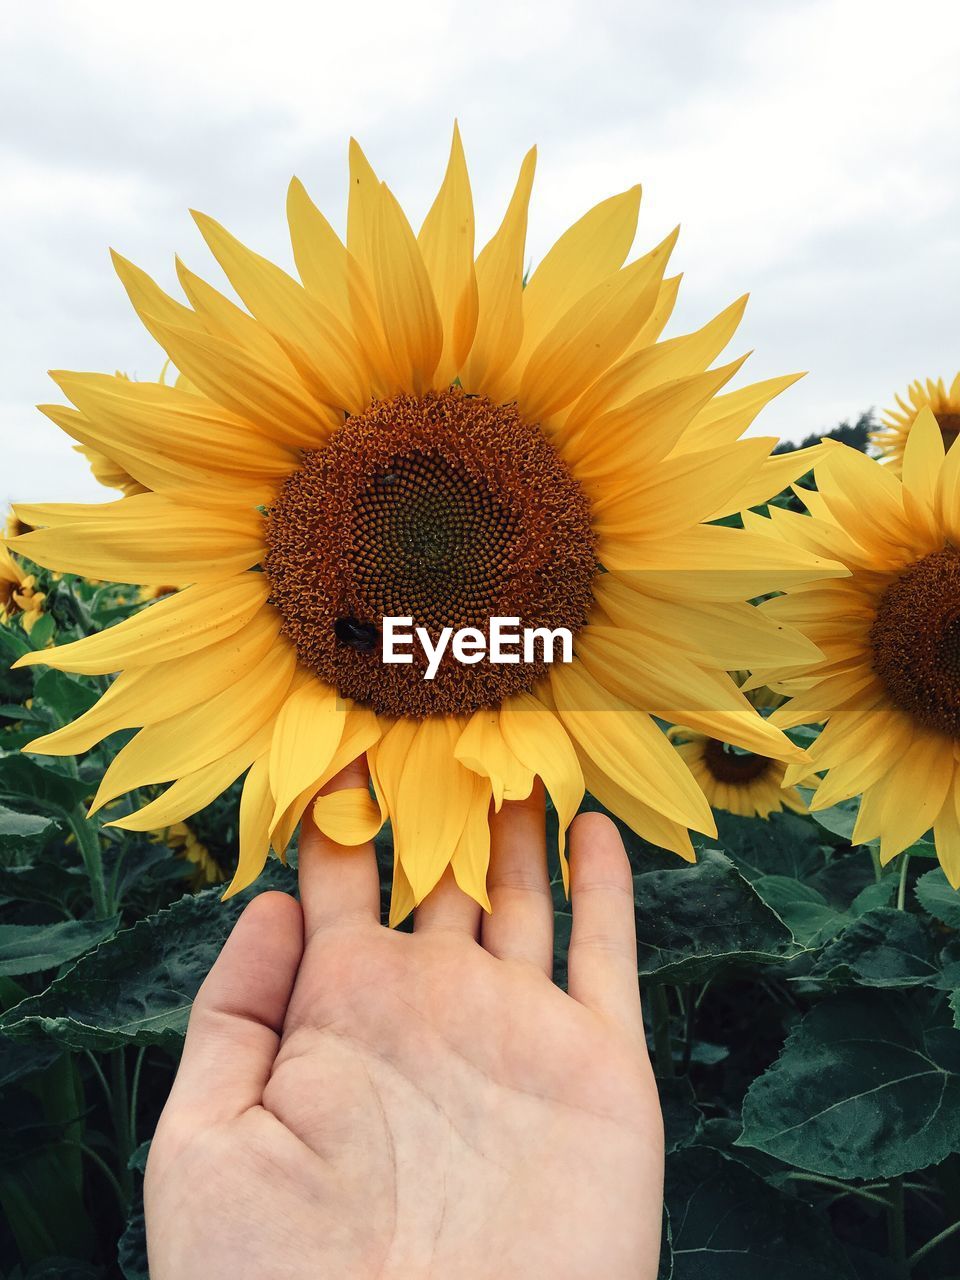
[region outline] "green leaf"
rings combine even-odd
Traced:
[[[703,1124],[703,1116],[696,1104],[694,1091],[688,1077],[679,1077],[674,1079],[659,1078],[657,1082],[665,1132],[665,1148],[668,1153],[691,1144],[698,1136]]]
[[[754,889],[788,926],[796,943],[807,949],[817,948],[840,931],[849,920],[847,913],[831,905],[817,889],[790,876],[766,875],[753,881]]]
[[[222,903],[220,887],[183,897],[171,907],[137,922],[82,958],[68,973],[55,980],[44,993],[21,1002],[0,1019],[0,1028],[19,1039],[46,1034],[68,1047],[107,1050],[129,1044],[162,1046],[174,1053],[179,1050],[194,996],[244,906],[256,892],[274,888],[293,889],[293,873],[272,860],[252,891]]]
[[[792,936],[785,925],[738,872],[729,858],[715,850],[704,850],[694,865],[679,863],[671,868],[634,875],[635,905],[640,976],[642,980],[673,983],[703,982],[732,967],[778,963],[792,948]]]
[[[839,836],[845,841],[852,842],[853,833],[859,809],[859,798],[843,801],[832,807],[812,812],[811,816],[818,825],[833,834]]]
[[[854,1274],[833,1235],[828,1220],[804,1202],[771,1187],[742,1164],[715,1149],[694,1146],[668,1157],[665,1197],[672,1227],[673,1280],[820,1280],[855,1280]]]
[[[950,1027],[926,1024],[922,1016],[923,1001],[897,993],[862,991],[841,994],[814,1007],[790,1033],[778,1061],[750,1085],[743,1107],[743,1133],[737,1144],[756,1148],[799,1168],[842,1178],[894,1177],[939,1162],[960,1145],[960,1032]]]
[[[0,754],[0,801],[16,803],[27,797],[37,806],[47,811],[61,812],[70,811],[91,794],[93,788],[90,783],[62,771],[55,765],[46,761],[42,764],[28,755],[18,754]]]
[[[81,955],[113,935],[119,923],[119,917],[115,916],[105,920],[65,921],[41,925],[0,925],[0,974],[15,976],[55,968]]]
[[[19,813],[0,804],[0,856],[13,854],[30,857],[42,848],[57,830],[56,824],[48,817]]]
[[[960,930],[960,891],[953,889],[941,868],[938,867],[927,872],[917,880],[914,891],[918,900],[928,913],[951,928]]]
[[[948,1003],[953,1015],[953,1024],[956,1029],[960,1031],[960,989],[951,993]]]
[[[720,847],[732,858],[742,876],[752,882],[763,876],[774,875],[800,879],[812,873],[822,863],[818,829],[808,818],[787,811],[772,814],[768,820],[741,817],[718,810],[716,817]]]
[[[0,1089],[4,1088],[15,1081],[39,1071],[43,1071],[53,1063],[62,1051],[60,1047],[50,1042],[16,1042],[5,1036],[0,1034]]]
[[[64,724],[80,716],[92,707],[99,698],[102,691],[96,682],[91,680],[82,681],[61,671],[49,669],[36,677],[34,688],[34,698],[55,711],[57,724]]]
[[[893,908],[881,908],[866,913],[843,931],[842,935],[827,946],[811,968],[809,977],[826,981],[885,988],[903,988],[927,984],[940,985],[942,976],[937,943],[928,922],[911,913]]]

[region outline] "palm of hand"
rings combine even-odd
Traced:
[[[418,927],[413,936],[388,932],[373,921],[348,917],[313,932],[304,951],[281,1031],[260,1085],[216,1122],[174,1099],[158,1131],[147,1187],[148,1219],[173,1221],[161,1245],[151,1238],[152,1275],[158,1280],[171,1276],[311,1278],[528,1277],[651,1280],[656,1271],[662,1167],[662,1132],[655,1085],[641,1040],[615,1021],[559,990],[537,964],[492,954],[461,927]]]

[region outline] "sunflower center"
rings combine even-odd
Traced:
[[[953,737],[960,737],[960,552],[949,546],[914,563],[888,587],[880,599],[869,637],[873,647],[873,665],[893,703],[927,728],[938,730]]]
[[[758,754],[735,752],[727,749],[723,741],[708,739],[703,754],[705,764],[717,781],[735,786],[748,784],[766,773],[771,762],[767,757]]]
[[[380,401],[345,423],[323,449],[306,453],[268,514],[266,571],[285,632],[305,665],[347,697],[389,716],[459,714],[497,705],[512,694],[529,688],[546,673],[543,657],[529,663],[457,662],[448,646],[433,679],[423,679],[428,662],[421,646],[413,644],[410,664],[384,664],[380,645],[383,617],[408,617],[436,643],[443,628],[475,628],[487,634],[491,617],[520,618],[520,627],[579,630],[586,620],[597,565],[587,499],[539,428],[523,421],[516,408],[451,390]]]
[[[940,428],[945,450],[949,450],[960,434],[960,412],[945,412],[934,415]]]

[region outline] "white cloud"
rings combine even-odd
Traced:
[[[448,3],[248,4],[171,0],[161,6],[62,1],[5,12],[0,100],[0,233],[7,248],[0,337],[4,374],[0,405],[0,496],[97,497],[98,491],[67,444],[30,406],[53,395],[46,367],[116,368],[152,377],[163,358],[132,316],[108,264],[110,243],[173,286],[173,252],[217,279],[185,210],[204,207],[262,251],[290,262],[281,215],[286,181],[296,171],[337,223],[343,216],[346,136],[354,132],[415,219],[426,210],[442,170],[452,117],[459,115],[471,164],[481,227],[492,231],[526,145],[539,141],[541,158],[530,228],[531,261],[589,204],[639,179],[645,184],[640,237],[648,245],[682,221],[676,264],[686,272],[677,325],[695,326],[744,291],[753,292],[738,349],[756,348],[747,370],[756,378],[799,367],[812,371],[758,425],[794,438],[880,403],[917,374],[955,372],[960,363],[960,191],[954,130],[960,111],[960,12],[951,0],[916,0],[908,7],[865,0],[741,0],[719,5],[683,0],[671,6],[580,1],[472,5]]]

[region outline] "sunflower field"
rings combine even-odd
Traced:
[[[717,810],[718,839],[698,838],[697,863],[683,864],[620,826],[634,866],[642,986],[668,1131],[667,1192],[661,1277],[809,1280],[950,1277],[960,1273],[960,1160],[960,900],[945,878],[930,840],[921,837],[893,865],[881,866],[876,841],[852,843],[857,803],[846,801],[811,815],[783,810],[764,819]],[[90,709],[107,683],[40,667],[0,675],[0,982],[4,1011],[0,1055],[4,1132],[0,1184],[2,1267],[7,1277],[147,1277],[139,1190],[150,1136],[172,1080],[192,997],[249,895],[266,887],[295,892],[295,871],[273,860],[255,887],[222,904],[223,883],[237,862],[237,787],[179,827],[136,834],[85,819],[89,799],[123,739],[88,752],[79,762],[20,754],[23,744]],[[0,629],[5,668],[25,653],[92,634],[143,609],[138,592],[36,570],[44,610],[27,634],[19,612]],[[570,915],[556,877],[556,981],[563,983]],[[392,851],[386,835],[378,842],[387,912]]]
[[[630,259],[641,197],[635,186],[582,215],[530,273],[524,247],[536,154],[526,155],[499,228],[476,254],[472,193],[457,129],[444,179],[418,233],[353,142],[345,244],[295,179],[286,206],[298,281],[200,213],[195,221],[242,306],[177,262],[181,302],[118,253],[113,262],[135,311],[177,372],[151,382],[98,373],[54,372],[67,404],[42,405],[116,497],[102,503],[16,503],[0,553],[0,1215],[0,1262],[7,1278],[147,1276],[141,1186],[152,1134],[172,1082],[193,998],[245,903],[268,887],[296,892],[298,827],[310,819],[335,848],[377,843],[384,922],[401,930],[445,876],[476,914],[489,910],[490,815],[543,783],[547,798],[557,984],[564,986],[571,928],[565,834],[578,810],[603,809],[618,825],[632,864],[641,985],[668,1146],[660,1280],[947,1280],[960,1275],[960,557],[960,383],[914,384],[865,445],[866,421],[796,451],[747,430],[795,374],[730,388],[746,357],[717,365],[745,310],[742,297],[693,332],[665,338],[680,280],[667,272],[677,233]],[[386,619],[416,620],[432,645],[502,618],[543,636],[570,633],[571,658],[495,662],[439,650],[390,665],[377,647]],[[330,788],[361,757],[370,782]]]

